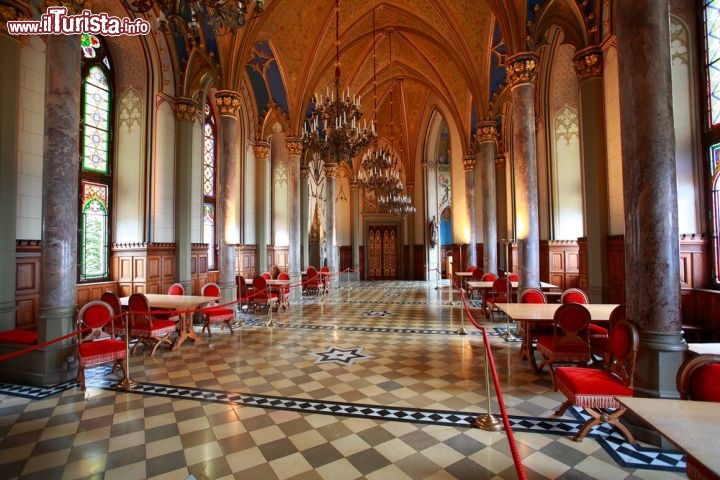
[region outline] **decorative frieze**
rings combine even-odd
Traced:
[[[238,118],[242,98],[240,94],[236,92],[228,90],[218,90],[215,95],[215,101],[218,112],[222,116],[228,116]]]

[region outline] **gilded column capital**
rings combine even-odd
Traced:
[[[596,45],[582,50],[577,53],[573,60],[576,73],[580,82],[593,78],[601,78],[603,74],[603,56],[602,49]]]
[[[242,98],[240,94],[236,92],[228,90],[220,90],[215,93],[215,100],[216,106],[221,116],[226,116],[238,118]]]
[[[533,52],[523,52],[508,58],[506,62],[506,76],[508,84],[511,88],[524,84],[534,84],[537,74],[538,57]]]
[[[176,120],[181,121],[186,121],[193,122],[197,116],[198,112],[198,105],[196,101],[192,99],[183,97],[175,97],[175,116]]]
[[[299,156],[302,151],[302,140],[298,137],[286,137],[286,146],[290,156]]]
[[[362,187],[362,185],[360,181],[356,179],[350,182],[351,190],[354,191],[359,191]]]
[[[269,142],[261,141],[256,141],[253,145],[253,149],[256,159],[261,160],[265,160],[269,157],[270,147]]]
[[[337,174],[338,164],[334,162],[325,162],[323,165],[323,169],[326,177],[336,177]]]
[[[495,167],[498,169],[504,169],[506,164],[506,159],[505,155],[497,155],[494,160],[495,162]]]
[[[476,130],[475,139],[477,144],[491,142],[495,143],[497,135],[497,128],[496,121],[488,120],[477,123]]]
[[[463,166],[465,171],[472,171],[475,165],[476,161],[475,155],[467,155],[463,156]]]
[[[301,165],[300,171],[300,175],[302,180],[305,181],[307,180],[310,174],[310,168],[306,165]]]

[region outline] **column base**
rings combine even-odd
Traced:
[[[63,346],[59,348],[53,348],[56,344],[47,349],[34,351],[0,362],[0,380],[11,383],[36,386],[53,386],[77,377],[77,359],[75,346]],[[0,356],[21,350],[27,346],[24,345],[0,345]]]

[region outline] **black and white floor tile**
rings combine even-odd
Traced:
[[[317,479],[322,478],[414,479],[427,478],[517,478],[505,432],[486,432],[474,426],[476,417],[499,405],[485,381],[485,347],[482,336],[455,302],[448,305],[449,291],[424,282],[354,282],[343,289],[334,289],[322,304],[315,296],[272,316],[276,325],[267,328],[267,314],[240,314],[235,333],[213,329],[212,337],[202,336],[198,343],[187,342],[177,352],[159,348],[154,358],[140,353],[131,357],[130,372],[138,387],[126,391],[117,387],[118,375],[107,366],[88,370],[86,392],[72,380],[48,389],[0,383],[0,478],[197,478]],[[523,467],[529,478],[620,478],[637,479],[684,478],[684,456],[678,452],[646,445],[632,446],[608,427],[598,426],[579,444],[570,439],[584,420],[582,413],[571,409],[563,418],[552,415],[562,398],[554,392],[548,375],[534,375],[518,355],[519,344],[502,339],[506,327],[487,323],[480,313],[476,321],[486,326],[510,425],[520,449]],[[396,302],[387,292],[399,292],[406,301]],[[469,335],[457,334],[464,325]]]

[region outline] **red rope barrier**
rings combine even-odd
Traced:
[[[482,332],[483,340],[486,346],[488,354],[487,357],[490,371],[492,372],[493,383],[497,398],[503,424],[506,431],[509,445],[513,459],[517,475],[520,480],[525,480],[527,477],[523,467],[519,452],[509,420],[499,381],[492,351],[487,333],[486,328],[477,323],[470,311],[465,298],[465,293],[463,289],[457,286],[455,281],[451,276],[451,281],[454,286],[460,290],[464,310],[465,310],[474,326]]]

